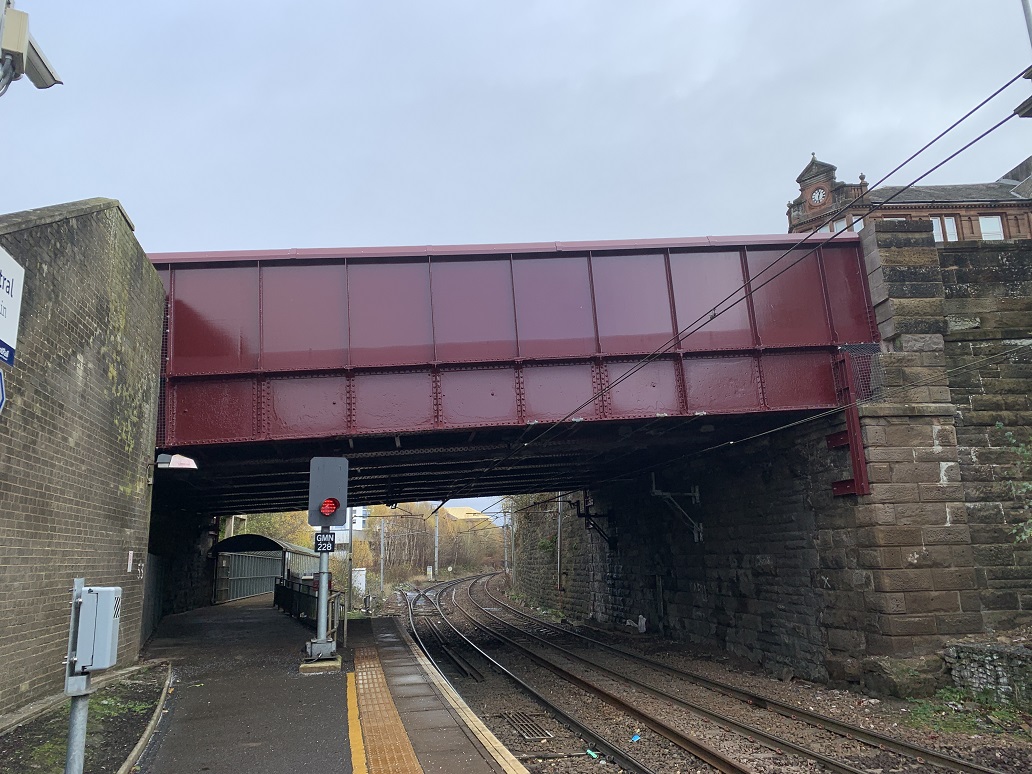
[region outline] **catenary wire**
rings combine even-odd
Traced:
[[[671,348],[750,297],[825,245],[848,230],[848,226],[835,232],[755,287],[751,281],[767,272],[798,249],[840,214],[864,198],[862,194],[829,215],[827,219],[745,283],[712,307],[710,312],[699,317],[635,364],[629,369],[560,419],[552,422],[543,432],[526,442],[521,441],[537,423],[528,424],[510,452],[481,471],[459,488],[451,490],[430,515],[433,515],[450,500],[461,494],[483,477],[530,446],[544,440],[553,430],[574,417],[578,412],[657,359]],[[864,218],[888,205],[893,200],[963,152],[1000,128],[1017,114],[1010,114],[965,144],[883,201],[870,206],[863,214]],[[1024,75],[1029,68],[1025,68],[904,161],[873,185],[875,189],[891,176],[906,166]],[[732,299],[736,299],[721,310],[720,307]]]
[[[731,309],[747,297],[784,273],[783,269],[757,287],[751,287],[752,282],[802,246],[825,227],[833,223],[839,215],[863,200],[865,194],[860,194],[830,214],[819,224],[767,266],[712,307],[711,312],[700,316],[640,361],[634,367],[574,409],[561,419],[554,422],[534,442],[545,436],[556,426],[566,421],[621,382],[717,317]],[[1027,72],[1025,68],[988,96],[872,185],[870,189],[876,189],[892,176],[904,168],[1018,80]],[[862,217],[880,209],[979,140],[991,133],[1015,116],[1012,112],[1002,121],[979,136],[883,201],[870,207]],[[785,268],[790,268],[807,257],[821,245],[817,245]],[[720,312],[715,311],[723,304],[734,299],[744,290],[745,294]],[[848,226],[832,234],[822,244],[832,240],[848,230]],[[700,323],[699,328],[689,330]]]
[[[952,374],[974,369],[1008,357],[1022,351],[1032,349],[1032,343],[1028,343],[1000,352],[937,374],[892,388],[875,397],[859,400],[814,414],[767,430],[734,440],[724,442],[657,463],[646,466],[627,473],[624,477],[631,477],[647,471],[697,457],[720,449],[743,444],[749,441],[816,421],[836,414],[850,406],[860,406],[883,401],[911,389],[933,383]]]

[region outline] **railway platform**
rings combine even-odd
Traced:
[[[525,768],[503,747],[422,655],[393,617],[350,622],[349,650],[353,657],[354,670],[303,675],[299,671],[301,648],[311,631],[272,607],[270,594],[166,617],[144,652],[144,657],[167,659],[173,663],[173,685],[153,735],[135,770],[145,774],[180,774],[187,772],[278,774],[284,771],[309,769],[359,774],[465,772],[480,774],[526,772]]]

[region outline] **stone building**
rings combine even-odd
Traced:
[[[943,243],[975,240],[996,241],[1032,238],[1032,156],[1026,159],[994,182],[969,184],[902,186],[884,186],[870,190],[863,173],[857,183],[837,181],[835,166],[818,160],[815,155],[797,179],[800,195],[788,204],[789,232],[861,230],[864,221],[889,220],[899,221],[930,220],[936,242]],[[878,205],[878,209],[868,215],[868,211]]]

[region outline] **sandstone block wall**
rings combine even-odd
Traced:
[[[865,656],[913,657],[934,653],[947,637],[979,632],[983,624],[973,597],[975,573],[959,457],[954,408],[951,402],[943,335],[947,328],[944,314],[945,284],[929,221],[881,222],[864,232],[865,256],[872,299],[884,346],[875,363],[874,401],[860,407],[872,493],[857,501],[858,542],[864,547],[863,564],[872,576],[873,586],[865,599]]]
[[[134,661],[139,650],[150,502],[149,463],[153,460],[164,291],[117,201],[93,200],[0,217],[0,243],[26,270],[16,363],[4,368],[7,402],[0,416],[0,657],[6,676],[0,683],[0,714],[62,689],[72,580],[79,576],[96,585],[118,585],[124,589],[118,659],[123,663]]]
[[[703,541],[695,542],[693,526],[671,506],[649,493],[651,481],[593,492],[600,523],[617,542],[612,549],[598,533],[586,531],[574,513],[564,517],[564,615],[620,628],[643,615],[649,629],[717,651],[730,651],[776,672],[821,680],[828,677],[825,655],[828,646],[855,657],[864,650],[857,619],[872,578],[860,570],[859,549],[852,537],[853,512],[846,501],[832,496],[831,483],[849,476],[848,452],[827,449],[825,436],[844,428],[837,421],[822,421],[695,464],[666,470],[657,479],[658,488],[682,492],[699,485],[700,504],[678,498],[688,515],[703,524]],[[531,603],[557,610],[555,542],[555,515],[517,517],[515,589]]]
[[[1032,471],[1020,469],[1013,445],[1032,441],[1032,240],[1003,243],[949,243],[940,251],[944,282],[945,350],[952,400],[955,410],[960,471],[974,563],[974,586],[970,596],[986,630],[1001,631],[1032,622],[1032,544],[1014,542],[1013,525],[1030,517],[1028,495],[1022,492],[1021,483],[1032,479]]]

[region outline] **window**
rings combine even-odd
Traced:
[[[835,233],[841,232],[846,230],[847,223],[845,218],[834,221],[832,231]]]
[[[983,241],[996,241],[1004,239],[1003,226],[1001,216],[979,216],[979,224]]]
[[[863,229],[864,225],[863,219],[859,217],[855,217],[852,222],[852,231],[859,233]]]
[[[958,241],[957,223],[955,216],[930,216],[933,227],[934,238],[936,242],[947,242]]]

